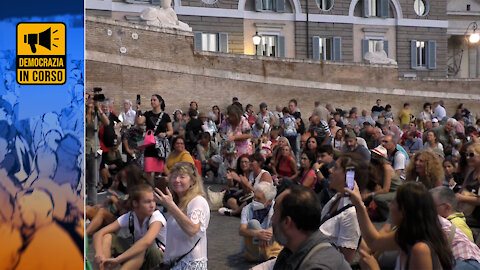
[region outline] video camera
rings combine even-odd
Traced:
[[[94,93],[93,100],[96,101],[101,102],[105,101],[105,95],[100,93],[102,90],[102,88],[98,87],[94,87],[93,89]]]

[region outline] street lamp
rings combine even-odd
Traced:
[[[261,41],[261,37],[257,34],[259,33],[257,31],[256,33],[253,37],[253,42],[255,46],[255,55],[257,55],[258,51],[258,45],[259,45]]]
[[[446,61],[451,62],[453,63],[449,64],[448,65],[448,75],[451,76],[456,76],[460,70],[463,56],[465,49],[468,45],[469,43],[470,45],[477,44],[480,40],[480,35],[476,31],[478,28],[477,22],[473,20],[467,27],[463,36],[466,42],[461,46],[463,47]],[[473,30],[469,36],[468,35],[470,29]]]
[[[476,22],[472,22],[472,24],[471,22],[468,28],[467,26],[467,32],[471,24],[473,31],[474,32],[470,35],[469,40],[470,43],[475,43],[479,42],[480,38],[480,37],[479,33],[476,33],[478,26]]]

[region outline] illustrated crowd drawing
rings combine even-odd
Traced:
[[[67,60],[67,83],[63,86],[69,89],[70,104],[59,111],[52,111],[25,119],[19,119],[19,99],[22,87],[15,82],[15,51],[0,51],[0,206],[0,237],[3,243],[0,248],[0,269],[36,269],[41,265],[43,269],[68,269],[75,265],[83,265],[84,197],[83,171],[84,107],[84,60]]]

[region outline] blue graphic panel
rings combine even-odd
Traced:
[[[83,269],[83,237],[84,187],[83,178],[84,126],[84,46],[83,1],[22,1],[9,3],[8,7],[0,11],[0,28],[2,35],[0,42],[0,206],[0,234],[4,247],[0,252],[0,259],[3,269],[58,269],[53,265],[69,265],[68,269]],[[67,78],[65,85],[17,85],[16,80],[16,27],[19,22],[63,22],[66,26],[66,66]]]

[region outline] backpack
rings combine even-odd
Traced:
[[[113,121],[111,121],[109,125],[104,125],[103,142],[106,147],[110,148],[117,144],[117,136],[114,127]]]

